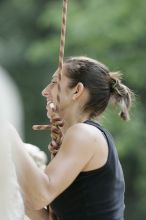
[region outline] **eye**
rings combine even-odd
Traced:
[[[56,81],[50,81],[52,82],[49,84],[54,85],[58,82]]]

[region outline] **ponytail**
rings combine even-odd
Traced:
[[[118,72],[111,72],[109,73],[110,77],[110,83],[111,97],[110,99],[112,104],[115,106],[117,105],[120,109],[120,113],[119,114],[122,119],[126,121],[130,119],[129,113],[130,107],[131,109],[132,102],[133,92],[126,86],[121,82],[122,76],[122,74]]]

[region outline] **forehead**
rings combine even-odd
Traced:
[[[52,78],[58,78],[59,76],[59,67],[52,76]],[[65,65],[64,65],[62,70],[62,74],[61,72],[63,79],[65,75],[66,74],[64,74],[66,70]]]
[[[58,68],[52,76],[52,78],[57,78],[59,73],[59,69]]]

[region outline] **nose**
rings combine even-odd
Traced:
[[[50,94],[49,93],[48,87],[50,86],[46,86],[43,90],[41,94],[42,94],[42,96],[46,97]]]
[[[52,101],[53,97],[52,99],[52,95],[50,89],[50,85],[49,85],[47,86],[46,86],[42,92],[42,96],[46,97],[48,101],[49,100]]]

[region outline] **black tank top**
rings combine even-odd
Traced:
[[[107,130],[97,123],[88,120],[83,123],[86,123],[92,125],[98,128],[103,134],[107,140],[109,152],[107,161],[105,165],[98,169],[93,170],[84,172],[81,172],[71,185],[62,193],[51,203],[51,207],[56,215],[57,220],[124,220],[124,211],[125,207],[124,202],[124,195],[125,187],[123,173],[116,149],[112,137]]]

